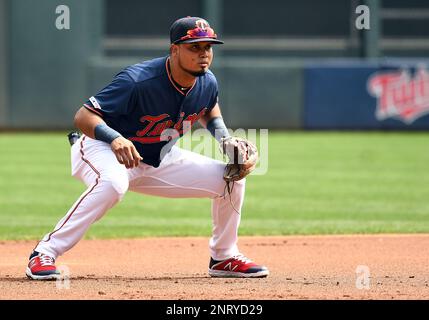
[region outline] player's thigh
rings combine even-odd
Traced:
[[[123,190],[128,188],[128,176],[127,169],[117,161],[116,157],[112,151],[109,145],[103,142],[83,136],[76,143],[72,148],[72,175],[81,180],[88,186],[94,183],[96,179],[103,181],[113,182],[119,189]]]
[[[225,183],[223,179],[223,173],[226,165],[223,162],[189,151],[181,149],[177,147],[173,147],[171,151],[166,157],[158,168],[148,167],[143,175],[131,182],[130,189],[137,192],[148,193],[154,195],[170,197],[204,197],[213,198],[224,195],[225,189]]]

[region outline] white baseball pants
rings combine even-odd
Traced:
[[[239,253],[237,246],[238,230],[241,214],[237,214],[231,204],[229,195],[225,193],[225,183],[223,179],[224,163],[174,146],[157,169],[141,162],[137,168],[127,169],[118,162],[109,144],[83,136],[71,147],[72,175],[86,183],[87,189],[73,205],[67,213],[58,223],[53,231],[45,235],[34,250],[56,258],[72,248],[84,235],[92,223],[103,217],[106,212],[121,200],[123,196],[128,190],[145,194],[173,198],[199,198],[203,197],[212,199],[212,221],[213,225],[212,236],[209,242],[210,254],[214,260],[223,260]],[[240,213],[243,202],[245,190],[245,179],[235,183],[231,196],[234,206]]]

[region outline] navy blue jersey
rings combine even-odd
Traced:
[[[112,82],[84,104],[86,108],[102,117],[107,124],[128,139],[132,141],[138,151],[143,158],[143,162],[158,168],[163,157],[171,148],[177,140],[191,128],[192,124],[199,120],[203,115],[211,110],[217,104],[218,88],[216,79],[211,70],[197,78],[192,88],[185,94],[177,86],[172,78],[168,67],[169,57],[164,57],[129,66],[116,75]]]

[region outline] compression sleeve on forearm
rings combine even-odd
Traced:
[[[117,138],[121,136],[122,135],[115,130],[111,128],[106,124],[102,123],[103,124],[99,124],[95,127],[94,132],[95,139],[106,142],[106,143],[111,144],[112,141]]]
[[[216,140],[220,142],[220,139],[224,137],[229,137],[230,135],[227,129],[222,117],[215,117],[210,120],[207,124],[207,129]]]

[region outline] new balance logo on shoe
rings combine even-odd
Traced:
[[[230,262],[226,265],[225,265],[224,269],[226,270],[228,269],[230,271],[235,271],[235,270],[238,266],[239,265],[235,265],[232,269],[232,262]]]

